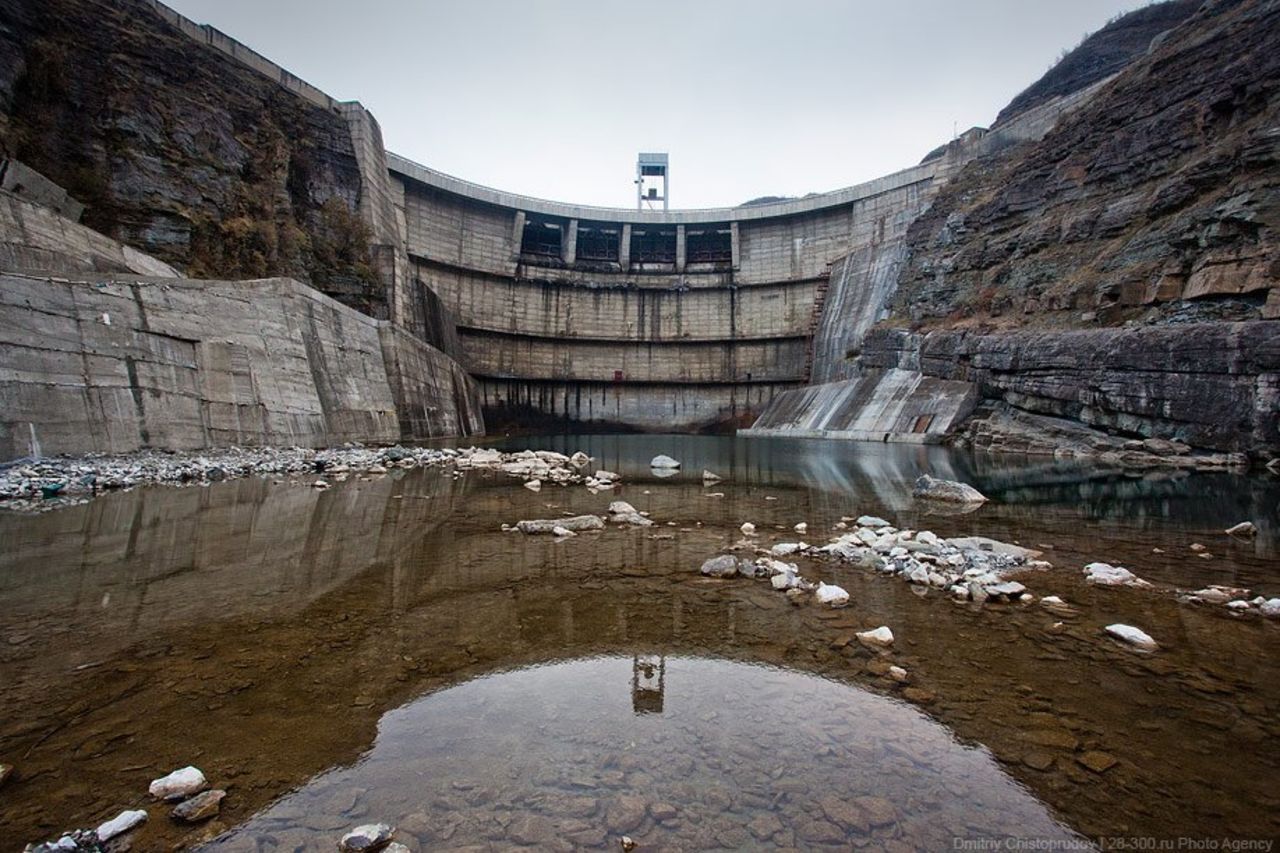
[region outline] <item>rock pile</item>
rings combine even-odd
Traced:
[[[15,510],[43,510],[82,502],[103,491],[126,489],[149,484],[202,485],[248,476],[320,478],[309,483],[320,490],[356,475],[381,476],[396,468],[455,466],[458,470],[487,469],[523,479],[534,491],[546,484],[585,484],[592,490],[610,489],[621,480],[617,474],[603,470],[590,477],[581,472],[592,460],[581,451],[570,456],[551,451],[524,451],[507,453],[491,448],[425,448],[396,446],[385,448],[349,444],[341,447],[318,450],[307,448],[230,448],[195,452],[144,451],[125,455],[92,454],[78,457],[56,457],[20,460],[0,466],[0,504]]]

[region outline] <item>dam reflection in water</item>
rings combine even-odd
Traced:
[[[423,845],[532,845],[548,849],[604,845],[625,832],[645,846],[703,849],[864,843],[879,839],[914,849],[951,850],[954,838],[1073,838],[1037,799],[1005,774],[985,749],[959,744],[949,731],[910,706],[852,686],[785,669],[714,659],[671,657],[649,670],[660,659],[638,655],[584,659],[488,675],[415,700],[383,716],[373,748],[352,765],[325,773],[211,846],[210,850],[245,849],[246,843],[287,850],[308,844],[323,846],[336,829],[373,814],[400,827]],[[650,685],[665,663],[661,708],[648,688],[637,698],[637,665]]]

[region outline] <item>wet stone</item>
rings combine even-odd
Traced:
[[[642,798],[630,795],[625,795],[617,798],[609,807],[607,813],[607,828],[613,833],[625,833],[633,831],[641,825],[647,815],[647,805]]]
[[[1054,759],[1051,754],[1043,752],[1033,751],[1025,754],[1022,758],[1022,763],[1031,768],[1040,771],[1048,770],[1053,765]]]
[[[509,839],[518,844],[530,846],[548,846],[556,837],[556,831],[554,826],[548,818],[538,815],[523,815],[516,818],[508,825],[506,834]]]
[[[758,815],[747,824],[747,828],[755,838],[761,841],[765,841],[771,838],[783,829],[781,821],[774,815],[770,813]]]
[[[207,820],[219,814],[222,800],[227,796],[225,791],[217,789],[211,789],[199,794],[177,805],[172,812],[172,817],[176,820],[188,823],[195,823]]]

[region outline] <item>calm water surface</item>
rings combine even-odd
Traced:
[[[1084,587],[1079,569],[1094,559],[1124,564],[1163,589],[1225,582],[1280,596],[1280,479],[1222,474],[1132,476],[1036,461],[970,456],[936,448],[674,436],[577,436],[514,440],[510,446],[586,451],[625,480],[615,493],[546,487],[537,494],[494,472],[405,471],[316,491],[302,483],[244,480],[200,488],[147,488],[36,516],[0,514],[0,763],[17,765],[20,777],[0,790],[0,835],[9,849],[140,806],[152,809],[134,849],[327,850],[350,824],[385,819],[413,849],[614,847],[625,832],[648,849],[765,848],[953,849],[953,838],[1275,838],[1280,826],[1280,625],[1178,603],[1169,593]],[[808,522],[808,542],[823,542],[840,516],[868,512],[941,535],[982,534],[1043,548],[1056,569],[1022,578],[1036,596],[1059,594],[1080,607],[1079,617],[1059,620],[1036,606],[972,607],[849,567],[801,559],[804,575],[846,586],[853,604],[840,612],[793,605],[758,582],[702,580],[699,563],[739,541],[742,521],[756,523],[762,544],[795,540],[792,524]],[[144,796],[149,779],[191,762],[228,793],[221,817],[196,829],[177,827]],[[500,532],[502,522],[602,510],[619,497],[652,514],[657,528],[609,530],[561,542]],[[994,500],[970,515],[927,515],[910,498],[910,481],[921,472],[973,482]],[[1142,627],[1163,644],[1160,653],[1142,657],[1106,641],[1100,629],[1117,620]],[[844,642],[853,631],[885,624],[899,638],[883,656]],[[658,452],[683,460],[681,474],[657,479],[646,464]],[[1229,540],[1220,530],[1248,518],[1261,529],[1255,540]],[[1099,774],[1078,759],[1102,751],[1117,763]],[[909,691],[884,676],[891,663],[910,671]],[[704,489],[703,467],[726,479]]]

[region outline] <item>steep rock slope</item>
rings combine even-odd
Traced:
[[[1161,38],[1150,54],[1135,61],[1041,141],[971,164],[942,191],[928,212],[913,224],[907,236],[909,257],[892,304],[893,322],[918,327],[1069,327],[1224,319],[1247,320],[1280,315],[1280,236],[1280,4],[1272,0],[1211,0]]]
[[[1014,117],[1055,97],[1077,91],[1123,69],[1127,65],[1147,52],[1154,39],[1181,23],[1201,6],[1203,0],[1170,0],[1152,4],[1119,16],[1088,36],[1075,48],[1067,52],[1038,80],[1014,98],[998,115],[994,125],[999,126]]]
[[[369,259],[369,230],[359,216],[360,170],[347,122],[341,115],[303,100],[270,79],[181,33],[141,0],[0,0],[0,150],[47,175],[86,205],[83,223],[167,261],[194,277],[239,278],[290,275],[304,280],[364,313],[386,317],[385,295]]]

